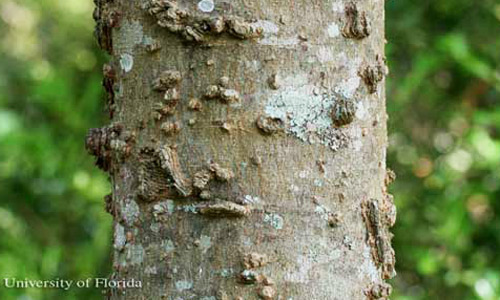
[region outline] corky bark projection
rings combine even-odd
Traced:
[[[90,130],[86,148],[96,157],[98,166],[110,174],[114,192],[106,198],[106,208],[114,217],[114,280],[133,279],[142,280],[142,288],[118,288],[107,291],[110,299],[372,299],[386,299],[392,290],[385,280],[394,276],[394,257],[389,229],[395,222],[395,208],[386,186],[394,177],[386,168],[386,123],[384,77],[387,72],[384,59],[384,1],[290,0],[96,0],[97,40],[112,56],[104,68],[104,85],[108,93],[107,102],[112,122],[108,127]]]

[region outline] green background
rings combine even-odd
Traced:
[[[389,139],[388,164],[399,176],[391,188],[398,207],[398,222],[394,229],[398,276],[392,282],[395,288],[392,299],[500,299],[500,184],[500,2],[491,0],[474,1],[458,0],[387,0],[387,56],[391,72],[388,78]],[[92,158],[85,153],[83,141],[88,128],[106,125],[100,70],[107,57],[97,48],[93,37],[92,2],[88,0],[0,0],[0,277],[84,279],[88,277],[107,277],[110,272],[111,217],[104,212],[103,196],[111,190],[106,175],[94,167]],[[72,289],[67,292],[36,289],[21,290],[0,288],[0,299],[99,299],[100,290]]]

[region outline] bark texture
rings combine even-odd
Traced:
[[[106,199],[107,210],[114,216],[114,280],[133,279],[142,281],[142,288],[118,288],[108,290],[110,299],[384,299],[390,294],[390,287],[383,281],[394,276],[394,257],[388,229],[395,222],[395,208],[385,186],[393,178],[386,173],[386,123],[384,79],[386,72],[384,57],[384,0],[349,1],[329,0],[96,0],[96,32],[101,46],[111,54],[111,61],[104,68],[104,83],[112,124],[89,132],[86,145],[90,153],[97,157],[97,164],[110,174],[114,191]]]

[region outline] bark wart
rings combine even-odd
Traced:
[[[143,289],[112,289],[107,292],[110,299],[381,299],[390,295],[390,287],[383,281],[394,275],[394,257],[388,229],[395,222],[395,211],[391,195],[387,195],[385,157],[387,146],[383,57],[384,45],[384,4],[383,0],[349,1],[200,0],[96,0],[97,36],[101,46],[111,54],[111,60],[104,68],[104,81],[113,122],[110,126],[90,131],[85,145],[102,169],[109,172],[113,187],[112,195],[106,197],[106,208],[114,217],[114,278],[143,280]]]

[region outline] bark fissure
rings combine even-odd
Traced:
[[[367,240],[371,247],[371,252],[377,266],[381,268],[383,277],[385,279],[393,278],[396,274],[394,269],[395,261],[394,251],[391,246],[390,242],[392,237],[388,229],[388,224],[384,223],[385,216],[383,216],[384,212],[379,207],[378,201],[375,199],[370,199],[362,204],[363,208],[363,216],[367,229]]]

